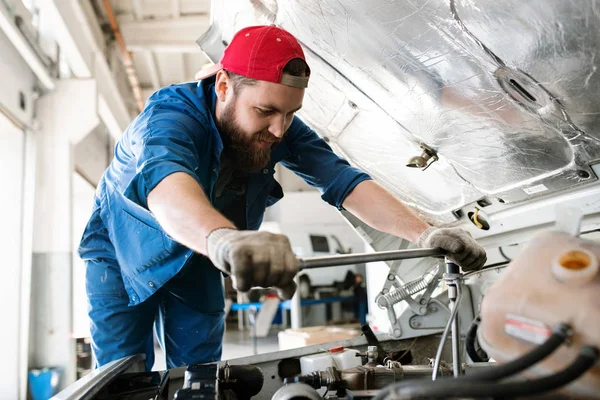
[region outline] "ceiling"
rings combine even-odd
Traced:
[[[109,0],[125,44],[132,57],[144,101],[155,91],[161,87],[176,83],[193,80],[195,72],[208,62],[206,58],[195,42],[198,37],[209,28],[210,16],[210,0]],[[105,13],[102,0],[93,0],[95,9]],[[107,18],[104,23],[106,29]]]

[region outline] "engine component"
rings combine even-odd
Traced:
[[[482,321],[477,334],[482,348],[493,358],[500,362],[505,362],[529,352],[533,345],[541,343],[553,334],[551,328],[562,321],[569,321],[574,332],[571,346],[563,346],[528,372],[535,376],[552,373],[564,369],[568,362],[574,359],[578,351],[585,345],[600,347],[600,309],[595,301],[600,290],[600,280],[597,275],[591,279],[567,279],[556,275],[557,264],[573,272],[594,268],[594,260],[600,256],[600,244],[555,231],[543,233],[533,238],[509,266],[500,278],[488,291],[482,302],[481,311]],[[596,366],[579,380],[566,389],[568,393],[577,397],[591,397],[600,398],[600,367]]]
[[[324,370],[329,367],[335,366],[340,369],[346,369],[362,365],[360,355],[360,353],[356,350],[350,349],[346,349],[342,346],[330,348],[328,352],[301,357],[300,362],[302,375],[318,371]]]
[[[341,379],[344,384],[344,389],[359,390],[367,390],[380,389],[392,384],[402,379],[403,377],[403,372],[402,368],[396,368],[390,369],[379,366],[370,366],[368,364],[364,366],[345,370],[341,372]]]
[[[304,383],[294,383],[292,384],[283,386],[273,395],[272,400],[322,400],[322,399],[318,392],[312,387]]]
[[[250,365],[230,365],[227,363],[219,369],[219,382],[221,390],[232,390],[236,395],[238,400],[248,400],[259,393],[262,389],[264,381],[264,377],[260,368]]]
[[[434,269],[423,275],[423,276],[409,282],[396,290],[379,297],[377,301],[380,307],[389,309],[394,305],[401,302],[418,293],[428,288],[431,283],[435,281],[436,285],[439,277],[439,269],[436,265]]]
[[[485,397],[495,397],[510,398],[542,394],[562,387],[576,380],[593,367],[600,357],[598,349],[592,346],[583,346],[574,362],[558,372],[542,378],[532,380],[506,383],[492,383],[484,381],[468,381],[464,379],[450,379],[424,383],[415,382],[405,382],[394,385],[383,390],[375,397],[376,400],[393,399],[400,398],[406,400],[421,398],[442,399],[460,397],[476,398]]]
[[[391,268],[388,281],[385,285],[380,295],[376,299],[378,306],[387,311],[391,326],[391,336],[398,338],[402,336],[402,329],[397,315],[394,309],[394,305],[404,301],[406,301],[413,312],[418,315],[426,315],[428,312],[427,306],[430,300],[431,295],[437,286],[444,269],[437,265],[431,270],[424,274],[420,277],[401,286],[397,284],[395,272]],[[393,282],[395,290],[391,291],[387,288],[389,280]],[[423,292],[418,301],[411,296]]]
[[[202,398],[211,399],[215,399],[222,398],[224,393],[231,392],[237,400],[248,400],[259,393],[263,386],[264,378],[260,368],[250,365],[230,365],[226,363],[220,367],[216,364],[202,364],[192,365],[187,368],[184,377],[184,381],[183,388],[176,393],[175,399],[179,400],[184,399],[198,399]]]
[[[404,373],[402,368],[387,368],[382,366],[378,366],[374,363],[370,363],[363,366],[342,370],[341,371],[334,367],[329,367],[323,371],[316,371],[312,373],[288,379],[284,382],[305,383],[316,389],[326,387],[330,390],[346,389],[357,390],[365,390],[380,389],[402,379]]]
[[[187,367],[184,377],[184,384],[182,389],[176,392],[174,399],[178,400],[198,398],[215,399],[219,398],[219,384],[217,375],[219,368],[217,364],[201,364],[197,365],[192,365]]]
[[[385,364],[387,360],[396,361],[404,364],[408,364],[412,362],[412,354],[410,349],[391,352],[386,352],[372,330],[369,324],[365,324],[361,326],[361,330],[369,345],[369,349],[374,348],[372,354],[378,353],[374,358],[378,364]],[[368,360],[369,358],[369,354],[363,354]]]
[[[448,334],[451,329],[452,333],[452,344],[453,366],[454,377],[461,375],[460,348],[460,333],[457,316],[461,300],[461,295],[462,275],[458,266],[451,262],[447,262],[446,267],[447,271],[444,278],[448,284],[448,296],[450,300],[451,308],[451,314],[442,336],[436,355],[433,368],[432,380],[436,379],[438,373],[441,360],[442,351]]]
[[[478,327],[481,321],[480,316],[477,316],[471,324],[469,328],[465,339],[465,343],[466,351],[469,356],[473,362],[489,362],[489,356],[485,352],[480,346],[477,340],[476,336]]]

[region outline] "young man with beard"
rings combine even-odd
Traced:
[[[301,47],[291,34],[272,25],[244,28],[236,34],[219,64],[199,75],[201,82],[173,85],[162,89],[152,95],[143,111],[128,127],[115,149],[115,157],[103,176],[96,191],[95,207],[80,244],[80,255],[87,262],[86,279],[93,349],[99,365],[131,354],[146,353],[146,368],[151,369],[154,360],[152,330],[155,325],[169,368],[220,359],[224,324],[224,301],[222,274],[231,276],[234,286],[242,292],[254,287],[275,287],[282,298],[290,298],[295,290],[293,279],[297,271],[297,261],[286,236],[256,231],[260,227],[265,209],[283,196],[281,188],[273,178],[275,164],[280,163],[320,190],[325,201],[338,208],[345,208],[376,229],[405,238],[425,247],[442,247],[466,270],[482,267],[486,258],[484,250],[463,230],[432,228],[367,175],[334,154],[328,145],[293,114],[301,108],[310,73]]]

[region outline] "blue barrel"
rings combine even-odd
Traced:
[[[29,371],[28,378],[30,392],[33,400],[47,400],[57,393],[57,390],[60,378],[60,368],[44,368],[42,369],[33,369]]]

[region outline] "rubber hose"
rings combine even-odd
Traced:
[[[481,348],[478,350],[475,345],[477,338],[476,336],[478,327],[481,320],[480,316],[477,316],[473,321],[468,329],[466,337],[465,342],[466,351],[469,356],[473,362],[489,362],[489,357],[485,351]]]
[[[472,381],[492,381],[501,379],[518,373],[526,369],[547,357],[557,349],[567,338],[571,334],[571,329],[569,325],[560,322],[552,331],[551,336],[542,344],[523,356],[504,364],[475,371],[471,374],[460,378],[463,380]]]
[[[390,397],[396,399],[411,400],[425,398],[429,399],[436,398],[444,399],[462,397],[474,398],[483,397],[506,397],[510,398],[524,396],[539,395],[557,389],[574,381],[596,364],[600,354],[598,349],[592,346],[584,346],[575,361],[562,371],[542,378],[518,382],[502,383],[491,383],[482,381],[468,382],[458,379],[449,379],[423,384],[416,384],[412,382],[407,382],[397,385],[386,393],[384,398],[377,395],[376,399],[386,399]]]
[[[219,380],[222,389],[232,390],[237,396],[238,400],[247,400],[256,395],[262,390],[264,382],[264,377],[260,368],[252,365],[229,365],[229,382],[225,381],[224,370],[222,367],[219,372]]]
[[[542,344],[523,356],[503,365],[491,367],[481,371],[474,372],[473,374],[451,379],[444,379],[439,382],[468,382],[473,381],[482,382],[498,380],[508,377],[522,371],[545,358],[553,352],[564,342],[571,332],[571,328],[567,324],[559,323],[553,330],[551,336]],[[382,390],[376,397],[376,399],[385,399],[392,387]],[[435,381],[427,384],[433,384]]]

